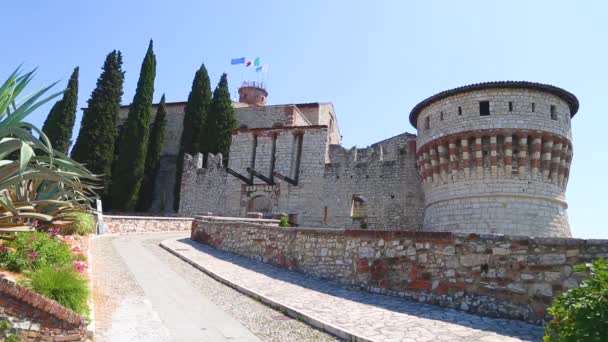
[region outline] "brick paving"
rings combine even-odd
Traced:
[[[163,241],[163,246],[207,272],[229,283],[258,295],[283,307],[307,321],[312,321],[321,326],[326,326],[329,331],[337,329],[340,334],[358,338],[364,341],[408,341],[412,342],[435,341],[482,341],[486,342],[535,341],[542,340],[543,328],[519,321],[481,317],[453,310],[376,294],[345,289],[334,283],[302,275],[246,258],[213,249],[185,238],[173,238]]]

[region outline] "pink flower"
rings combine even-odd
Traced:
[[[36,220],[32,222],[31,225],[33,228],[37,228],[39,226],[39,222]]]
[[[58,228],[56,228],[52,230],[47,234],[51,237],[54,237],[58,235],[60,233],[60,229]]]
[[[86,263],[85,263],[81,261],[75,261],[73,265],[74,269],[80,273],[82,273],[86,270],[87,266]]]
[[[13,248],[8,246],[2,246],[0,251],[3,252],[11,253],[17,251]]]
[[[28,252],[27,256],[29,259],[34,260],[37,258],[38,254],[38,252],[34,251],[29,253]]]
[[[71,251],[74,252],[81,252],[81,250],[80,246],[75,245],[71,247]]]

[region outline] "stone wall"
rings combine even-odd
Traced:
[[[221,163],[221,156],[208,155],[207,167],[203,167],[203,155],[185,157],[182,179],[181,200],[179,211],[181,215],[193,215],[207,213],[220,216],[244,217],[248,211],[262,211],[270,216],[274,213],[286,213],[300,225],[316,227],[359,227],[363,225],[377,229],[420,229],[424,210],[423,196],[416,168],[415,136],[407,133],[390,138],[364,149],[347,150],[338,145],[330,145],[331,138],[327,126],[306,126],[268,129],[241,129],[233,132],[229,168],[244,177],[251,185],[228,173]],[[363,217],[353,215],[353,201],[355,197],[364,199],[367,210]],[[251,167],[273,181],[273,184],[267,184],[247,171]],[[273,175],[273,171],[297,181],[296,185]],[[261,210],[255,204],[256,198],[268,205],[267,211]]]
[[[441,231],[571,237],[565,195],[572,157],[571,128],[571,109],[565,100],[547,91],[523,88],[498,88],[464,91],[431,102],[420,110],[415,123],[418,129],[417,146],[418,169],[425,195],[425,211],[423,229],[429,231]],[[489,102],[489,114],[481,115],[481,101]]]
[[[8,280],[0,277],[0,321],[9,321],[11,326],[9,333],[19,336],[21,341],[33,342],[38,341],[85,341],[87,337],[87,325],[84,317],[52,300],[46,298],[26,288]],[[3,333],[0,332],[0,339]]]
[[[573,271],[573,265],[600,257],[608,257],[608,240],[588,240],[565,238],[536,238],[517,236],[462,234],[431,232],[282,228],[271,222],[256,223],[249,221],[208,217],[196,217],[192,227],[192,239],[218,248],[313,276],[336,281],[346,286],[462,310],[479,315],[517,319],[539,324],[546,318],[546,309],[555,296],[566,289],[577,286],[584,275]]]
[[[114,234],[137,233],[159,232],[168,231],[179,231],[188,230],[191,228],[192,218],[184,217],[162,217],[140,216],[128,216],[104,215],[105,233]]]
[[[372,145],[368,148],[347,150],[335,145],[330,148],[330,163],[326,164],[323,182],[324,195],[323,200],[325,220],[324,225],[331,227],[351,227],[357,229],[363,224],[372,229],[392,230],[403,229],[416,230],[421,228],[424,209],[424,202],[416,168],[415,135],[405,133]],[[364,199],[366,208],[364,217],[355,217],[353,209],[353,197]]]

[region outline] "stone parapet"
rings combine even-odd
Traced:
[[[179,231],[190,230],[193,218],[189,217],[164,217],[142,216],[130,216],[104,215],[104,222],[106,229],[106,233],[118,234],[133,233],[164,232],[162,231]]]
[[[205,217],[197,217],[193,223],[191,236],[193,240],[224,250],[306,274],[335,281],[346,286],[462,310],[479,315],[517,319],[539,324],[547,318],[546,309],[554,297],[563,291],[578,285],[584,275],[573,271],[573,265],[608,255],[608,240],[587,240],[567,238],[540,238],[486,234],[470,234],[439,232],[356,230],[301,228],[286,228],[248,220]]]

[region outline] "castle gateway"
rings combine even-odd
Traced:
[[[402,133],[362,149],[346,149],[339,144],[341,139],[334,109],[330,103],[266,105],[267,91],[258,84],[245,84],[239,90],[240,101],[233,104],[240,127],[233,132],[228,164],[224,167],[221,155],[209,155],[203,167],[203,155],[185,156],[179,213],[183,215],[210,214],[226,216],[245,216],[250,211],[269,216],[285,213],[293,224],[311,227],[364,228],[388,230],[418,230],[509,234],[516,235],[570,237],[565,193],[572,156],[571,119],[578,110],[578,101],[574,95],[557,87],[537,83],[508,81],[475,84],[441,92],[419,103],[410,113],[410,121],[419,134]],[[161,196],[170,196],[183,114],[184,103],[168,104],[175,121],[169,124],[161,168],[167,175],[158,177],[156,187],[156,210]]]

